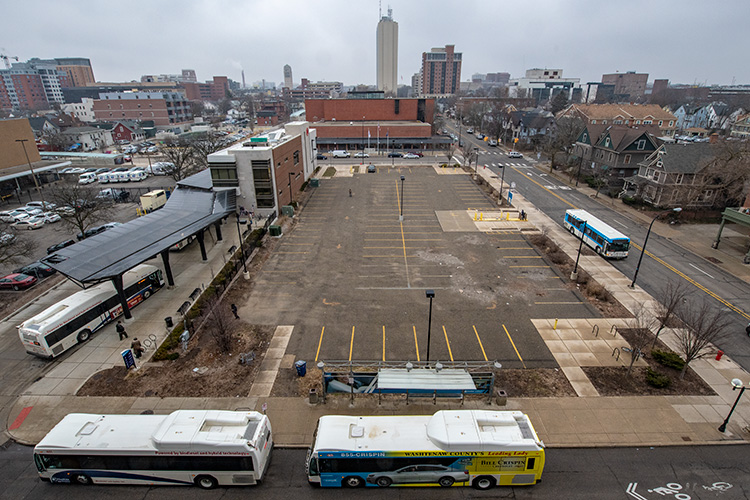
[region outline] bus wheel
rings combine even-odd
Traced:
[[[194,478],[194,483],[198,486],[203,489],[214,489],[218,485],[218,481],[213,477],[209,475],[201,475]]]
[[[445,476],[447,477],[444,477],[440,478],[438,482],[441,487],[448,487],[452,486],[455,480],[451,477]]]
[[[597,254],[601,255],[602,251],[600,246],[599,248],[597,245],[596,252]]]
[[[149,290],[145,290],[143,294],[144,299],[146,299],[150,297],[151,293]]]
[[[86,329],[84,329],[78,333],[77,338],[78,343],[82,343],[86,341],[90,338],[91,332],[90,330]]]
[[[72,479],[75,484],[85,485],[89,485],[93,483],[90,477],[84,474],[74,474]]]
[[[362,478],[358,476],[349,476],[344,478],[342,482],[343,486],[354,488],[360,487],[364,485],[364,482]]]
[[[475,478],[471,485],[478,490],[486,490],[491,488],[495,486],[496,482],[494,478],[489,476],[480,476]]]
[[[376,484],[380,487],[387,487],[391,485],[392,481],[390,478],[386,477],[380,477],[376,480]]]

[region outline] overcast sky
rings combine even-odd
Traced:
[[[138,81],[143,74],[179,73],[183,68],[195,69],[200,82],[221,74],[239,82],[244,68],[247,84],[264,79],[277,83],[283,81],[283,65],[291,64],[295,83],[304,77],[314,81],[342,81],[346,85],[375,83],[376,30],[379,8],[377,0],[159,0],[122,2],[39,0],[25,2],[8,0],[4,2],[0,50],[23,61],[30,58],[77,57],[90,58],[97,81]],[[580,78],[582,83],[601,80],[602,73],[633,71],[649,73],[649,80],[666,77],[671,83],[750,84],[750,38],[747,33],[750,9],[748,0],[624,0],[614,1],[592,0],[390,0],[394,18],[399,24],[399,83],[410,84],[412,75],[420,69],[422,52],[452,43],[463,56],[461,81],[467,81],[473,73],[509,72],[512,78],[521,77],[528,68],[563,68],[563,76]],[[389,4],[384,1],[381,8],[384,15]]]

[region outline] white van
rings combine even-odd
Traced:
[[[147,178],[148,174],[143,170],[132,170],[128,172],[129,180],[133,182],[135,182],[143,180]]]
[[[332,157],[335,158],[348,158],[350,157],[350,153],[348,151],[344,150],[335,150],[331,152]]]
[[[130,180],[129,171],[123,171],[119,172],[114,172],[110,178],[110,182],[127,182]]]
[[[103,172],[105,173],[98,174],[97,178],[100,183],[108,183],[110,180],[110,173],[108,172]]]
[[[92,172],[88,172],[90,173],[85,173],[80,175],[79,177],[78,184],[86,184],[93,183],[97,181],[97,175]]]

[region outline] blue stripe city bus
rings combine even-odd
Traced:
[[[34,448],[34,459],[40,479],[54,483],[83,484],[195,485],[205,489],[233,485],[252,485],[261,481],[267,469],[273,444],[270,421],[266,415],[253,411],[179,410],[167,415],[120,415],[68,414]]]
[[[564,219],[564,225],[566,229],[592,248],[599,254],[605,257],[618,259],[627,257],[631,239],[584,210],[567,210]]]
[[[527,416],[519,411],[445,410],[426,416],[349,416],[329,415],[320,418],[307,459],[308,480],[311,484],[326,487],[455,486],[471,486],[483,490],[497,486],[532,485],[540,481],[545,461],[544,447]]]

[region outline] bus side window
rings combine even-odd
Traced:
[[[531,458],[528,458],[526,468],[528,470],[533,470],[535,467],[535,460],[537,460],[533,457],[529,457]]]

